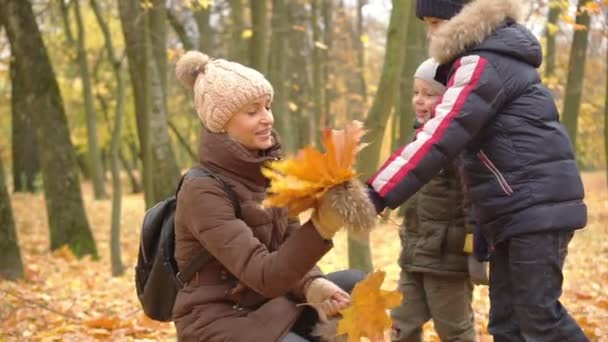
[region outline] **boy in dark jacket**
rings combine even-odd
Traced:
[[[586,226],[586,207],[583,201],[584,191],[569,139],[560,121],[552,95],[541,82],[537,69],[542,63],[541,47],[531,32],[517,22],[522,5],[520,0],[472,0],[467,5],[465,0],[416,0],[416,15],[425,22],[429,33],[431,56],[448,69],[447,90],[433,111],[435,117],[427,122],[418,133],[415,141],[397,151],[368,182],[371,196],[379,211],[386,206],[394,208],[402,204],[459,154],[463,177],[481,228],[492,249],[490,260],[490,315],[489,330],[496,341],[587,341],[580,328],[559,301],[562,290],[562,271],[569,243],[575,230]]]

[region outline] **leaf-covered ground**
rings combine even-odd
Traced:
[[[144,209],[142,197],[138,195],[127,195],[123,201],[122,230],[122,256],[128,272],[118,279],[110,276],[109,247],[110,201],[93,201],[89,185],[84,184],[84,194],[87,210],[101,257],[98,262],[88,259],[76,260],[66,248],[52,253],[48,252],[49,240],[44,201],[41,195],[13,194],[12,201],[27,279],[18,282],[0,281],[0,341],[88,341],[103,340],[126,341],[176,341],[172,323],[156,323],[145,318],[137,301],[133,284],[133,267],[137,252],[140,224]],[[591,341],[602,341],[608,339],[608,243],[605,238],[608,231],[608,199],[604,174],[599,172],[584,175],[589,211],[589,223],[586,229],[577,233],[571,244],[566,266],[563,302],[583,328]],[[372,233],[374,266],[387,272],[384,289],[394,289],[398,278],[399,269],[396,263],[400,249],[396,223],[388,222]],[[474,305],[480,341],[491,341],[486,329],[489,306],[486,287],[476,287]],[[336,246],[321,262],[325,272],[346,268],[347,264],[345,235],[340,232],[335,240]],[[439,341],[430,323],[425,326],[425,341]]]

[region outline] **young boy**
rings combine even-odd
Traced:
[[[422,327],[429,319],[433,319],[436,330],[442,341],[455,341],[472,342],[476,340],[473,311],[471,305],[473,288],[471,280],[479,277],[469,277],[469,271],[482,271],[481,277],[487,278],[484,267],[468,267],[470,255],[464,252],[467,234],[470,240],[473,229],[469,221],[469,205],[464,195],[461,181],[457,167],[450,163],[406,203],[405,222],[400,232],[402,247],[399,263],[401,268],[399,287],[404,296],[402,304],[390,312],[393,319],[393,341],[407,342],[422,341]],[[431,118],[432,110],[445,90],[445,86],[437,80],[438,63],[432,59],[428,59],[419,66],[414,75],[414,91],[412,103],[416,118],[416,128],[420,128]]]
[[[560,123],[557,109],[551,94],[541,82],[537,69],[542,63],[541,47],[531,32],[517,22],[522,4],[520,0],[472,0],[467,5],[465,0],[416,0],[416,15],[425,22],[429,35],[431,56],[449,70],[446,91],[433,111],[434,115],[418,132],[416,140],[395,153],[369,181],[371,198],[379,211],[386,206],[394,208],[402,204],[459,154],[463,176],[479,223],[492,251],[490,258],[490,315],[489,330],[496,341],[588,341],[580,328],[559,301],[562,291],[562,271],[569,243],[575,230],[585,226],[587,217],[582,183],[567,133]]]

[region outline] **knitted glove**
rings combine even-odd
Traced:
[[[331,240],[337,231],[343,227],[344,223],[342,217],[331,205],[327,197],[323,196],[320,200],[318,205],[312,214],[311,219],[315,228],[322,237],[327,240]]]
[[[474,284],[479,285],[489,285],[488,270],[488,262],[481,262],[476,259],[473,255],[468,255],[468,272],[471,280]]]
[[[350,304],[350,295],[344,291],[334,283],[324,278],[315,278],[308,286],[305,292],[306,301],[316,309],[322,321],[327,321],[327,317],[336,316],[339,312]]]

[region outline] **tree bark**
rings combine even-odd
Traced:
[[[205,8],[202,7],[195,4],[193,11],[194,18],[197,25],[199,36],[198,45],[198,49],[203,52],[208,54],[213,51],[214,43],[214,35],[210,25],[210,16],[211,12],[212,4]]]
[[[92,87],[87,58],[85,29],[83,24],[80,6],[80,0],[74,0],[74,12],[76,20],[77,34],[77,56],[82,84],[83,94],[86,116],[88,153],[90,169],[94,192],[95,199],[102,199],[107,198],[107,194],[105,190],[104,181],[103,169],[100,151],[98,144],[97,133],[97,114],[95,110],[92,92]]]
[[[290,119],[288,125],[295,125],[300,130],[293,130],[293,135],[296,147],[300,147],[310,144],[313,140],[310,131],[310,121],[314,120],[313,116],[310,112],[309,105],[312,101],[311,97],[312,89],[309,68],[310,60],[309,56],[310,52],[310,44],[308,36],[304,28],[309,24],[308,11],[304,3],[296,1],[286,1],[288,13],[288,21],[291,25],[289,33],[289,61],[290,65],[289,90]]]
[[[579,0],[577,8],[576,24],[585,29],[576,29],[575,31],[570,53],[569,65],[563,113],[563,121],[571,140],[575,154],[577,148],[576,142],[578,130],[578,117],[581,101],[587,51],[589,27],[590,27],[590,16],[584,9],[589,0]]]
[[[411,7],[408,0],[393,0],[393,4],[387,36],[387,46],[383,68],[377,92],[364,125],[370,132],[365,136],[369,144],[361,153],[359,169],[364,179],[369,178],[376,170],[378,165],[381,147],[387,121],[395,102],[405,54],[405,50],[407,23]],[[368,271],[372,271],[371,256],[369,248],[369,241],[358,241],[351,247],[349,244],[349,255],[350,267]],[[352,256],[350,251],[353,250]]]
[[[85,213],[78,176],[78,169],[61,96],[54,72],[52,67],[29,1],[19,0],[0,0],[0,19],[6,29],[11,47],[11,52],[14,57],[21,60],[23,70],[17,71],[29,75],[23,87],[28,90],[28,106],[36,132],[39,146],[48,219],[49,221],[51,250],[57,249],[67,244],[78,257],[89,254],[96,258],[97,252],[91,231]]]
[[[188,35],[184,26],[172,11],[168,7],[166,10],[167,18],[174,31],[177,35],[181,42],[184,50],[188,51],[194,49],[194,45],[191,39]]]
[[[245,28],[243,10],[242,0],[229,0],[230,6],[230,17],[232,22],[231,29],[231,40],[229,44],[229,59],[242,64],[247,64],[247,44],[243,37],[243,33]]]
[[[148,12],[142,11],[137,0],[120,0],[119,9],[128,60],[129,71],[135,99],[136,118],[141,150],[142,168],[146,207],[150,207],[169,196],[174,192],[175,183],[179,176],[179,172],[169,137],[165,97],[165,91],[166,77],[162,77],[166,68],[166,45],[152,47],[152,42],[159,44],[164,44],[166,31],[161,27],[151,27],[161,25],[159,21],[161,16],[164,24],[165,14],[158,9]],[[162,48],[162,57],[160,52]]]
[[[414,130],[413,127],[415,119],[411,101],[413,94],[413,75],[420,64],[427,59],[427,45],[426,34],[422,23],[415,17],[415,3],[412,1],[408,22],[406,44],[406,50],[403,63],[403,70],[400,79],[399,94],[396,99],[396,107],[395,114],[400,116],[399,138],[397,141],[397,146],[402,146],[408,143],[412,136]]]
[[[323,89],[322,74],[323,68],[321,58],[321,52],[323,44],[321,40],[321,30],[319,26],[319,0],[311,0],[311,16],[310,25],[312,28],[313,39],[312,46],[312,84],[313,108],[314,120],[309,121],[314,144],[319,148],[321,145],[321,140],[322,118],[325,116],[323,112],[324,107],[323,102]]]
[[[545,30],[546,43],[545,64],[545,77],[550,77],[555,75],[556,55],[556,32],[554,31],[558,24],[558,20],[561,12],[561,6],[557,0],[549,0],[549,7],[548,18]]]
[[[324,32],[323,30],[324,43],[326,48],[322,53],[322,74],[323,82],[322,86],[324,103],[323,111],[324,117],[322,120],[321,125],[325,127],[333,127],[335,118],[331,112],[331,106],[333,98],[331,95],[332,91],[329,86],[330,79],[332,72],[330,62],[330,52],[333,46],[333,35],[334,31],[333,14],[333,0],[323,0],[322,7],[322,13]]]
[[[21,74],[17,71],[24,69],[18,66],[21,60],[13,59],[10,62],[11,92],[12,137],[12,142],[13,192],[34,192],[36,189],[36,178],[40,171],[40,167],[36,135],[32,121],[31,115],[28,111],[27,98],[27,89],[24,88],[26,75]]]
[[[268,0],[250,0],[251,16],[252,28],[253,34],[250,40],[250,49],[249,47],[250,63],[251,67],[259,71],[264,74],[266,74],[268,70],[268,54],[269,50],[268,43]]]
[[[604,107],[604,140],[605,154],[606,170],[607,186],[608,184],[608,48],[605,51],[605,59],[607,68],[606,69],[606,80],[605,91],[604,100],[605,98]],[[608,11],[606,11],[605,19],[608,23]],[[608,33],[608,30],[605,26],[605,32]]]
[[[1,157],[0,160],[0,279],[4,278],[12,280],[23,277],[23,265],[21,259],[21,255],[16,232],[9,195],[6,186],[4,169]]]
[[[288,20],[288,16],[286,0],[273,0],[272,11],[272,35],[270,52],[269,73],[269,80],[274,88],[274,97],[272,109],[275,119],[276,128],[281,137],[281,144],[287,153],[293,153],[296,149],[296,140],[294,136],[294,126],[290,119],[291,115],[288,106],[289,93],[287,72],[289,59],[285,57],[285,51],[288,51],[288,35],[290,28]]]
[[[109,27],[103,16],[96,0],[90,0],[91,6],[93,10],[104,37],[104,43],[112,68],[116,81],[116,103],[114,128],[112,132],[112,137],[110,150],[111,158],[112,188],[112,203],[110,245],[112,276],[121,276],[124,272],[124,265],[122,261],[120,243],[120,233],[121,229],[120,225],[122,193],[122,185],[120,179],[120,147],[124,116],[125,81],[121,69],[121,61],[115,52]]]

